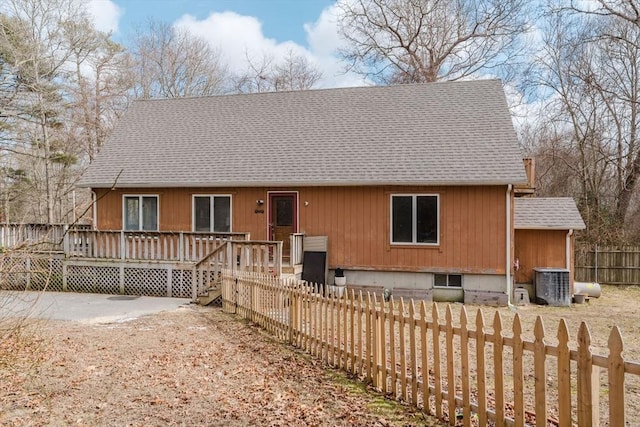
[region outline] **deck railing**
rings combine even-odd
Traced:
[[[128,260],[148,260],[190,262],[197,262],[227,241],[246,240],[250,237],[248,233],[206,233],[184,232],[148,232],[81,230],[69,230],[64,242],[64,250],[68,257],[77,257]]]
[[[274,277],[279,277],[282,273],[282,241],[238,241],[228,240],[221,243],[221,245],[197,262],[195,266],[194,282],[191,296],[194,300],[201,294],[219,284],[223,270],[232,271],[260,273]]]
[[[19,224],[0,224],[0,247],[3,249],[33,249],[39,251],[62,251],[63,247],[63,239],[66,232],[70,227],[66,224],[48,224],[34,223],[26,224],[21,223]],[[90,226],[78,225],[74,225],[72,229],[79,230],[87,230]]]
[[[293,267],[293,265],[298,265],[302,264],[303,258],[303,244],[305,233],[295,233],[290,236],[290,263]]]

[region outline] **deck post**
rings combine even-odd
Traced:
[[[231,271],[235,271],[236,269],[236,261],[233,256],[234,250],[232,241],[227,242],[227,255],[226,253],[227,259],[227,268]]]
[[[173,270],[171,266],[170,265],[167,269],[167,297],[172,297],[172,276]]]
[[[192,270],[192,301],[195,302],[197,301],[197,297],[198,277],[198,272],[196,267],[194,266]]]
[[[31,284],[31,260],[30,256],[27,256],[25,260],[26,274],[26,290],[30,290]]]
[[[68,267],[66,259],[63,258],[62,263],[62,291],[67,293],[68,289]]]
[[[179,236],[178,246],[179,256],[179,261],[182,262],[184,261],[184,246],[185,248],[184,241],[184,233],[180,231]]]
[[[125,260],[126,258],[126,240],[125,236],[124,231],[120,231],[120,258],[121,260]]]
[[[65,258],[69,257],[70,251],[70,232],[69,227],[66,223],[63,227],[63,248],[64,256]]]
[[[123,295],[125,292],[125,277],[124,264],[120,264],[119,269],[119,293]]]

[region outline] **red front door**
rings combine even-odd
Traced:
[[[269,240],[283,241],[283,258],[286,260],[290,259],[290,236],[297,231],[297,193],[270,193],[269,198]]]

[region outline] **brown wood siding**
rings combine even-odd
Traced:
[[[519,269],[515,274],[515,279],[517,283],[533,283],[533,268],[537,267],[566,268],[566,237],[568,230],[515,230],[515,257],[519,259]],[[571,283],[573,283],[573,256],[571,262]]]
[[[159,194],[159,231],[190,231],[192,227],[192,195],[197,194],[232,194],[232,230],[236,232],[250,232],[253,239],[267,239],[268,191],[299,191],[299,231],[311,236],[329,235],[329,266],[334,267],[365,269],[505,274],[505,235],[506,231],[505,186],[486,187],[331,187],[200,189],[186,188],[97,190],[97,227],[102,230],[120,230],[122,226],[122,198],[124,194]],[[439,246],[391,245],[390,240],[390,196],[397,193],[416,194],[440,194],[440,242]],[[266,200],[262,207],[255,204],[258,199]]]

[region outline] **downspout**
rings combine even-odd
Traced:
[[[573,278],[572,274],[571,265],[571,237],[573,233],[573,229],[569,229],[566,236],[566,268],[569,272],[570,284],[570,292],[572,296],[574,292],[573,282],[571,279]]]
[[[511,200],[512,184],[508,184],[506,194],[506,279],[507,301],[507,305],[510,306],[512,302],[512,288],[511,269],[512,265],[511,256]]]
[[[571,269],[571,237],[573,233],[573,229],[570,229],[567,234],[566,237],[566,269],[570,271]]]
[[[97,195],[95,191],[91,191],[92,207],[92,226],[93,230],[97,230]]]

